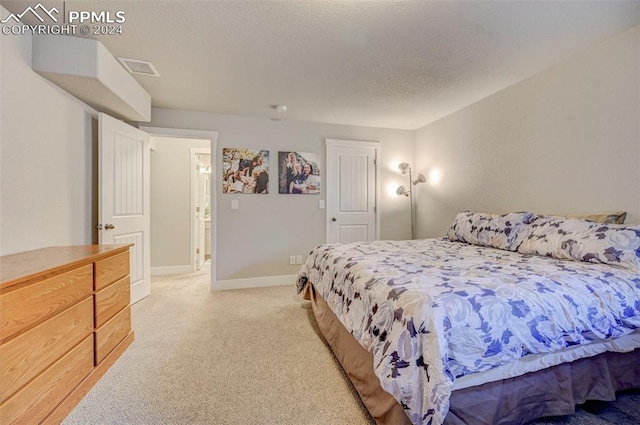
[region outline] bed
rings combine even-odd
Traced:
[[[524,423],[539,417],[574,413],[574,406],[589,399],[610,400],[622,389],[640,388],[640,226],[607,224],[530,213],[492,214],[460,212],[444,239],[433,239],[320,245],[311,252],[298,277],[298,290],[311,300],[317,324],[375,420],[381,424],[473,424]]]

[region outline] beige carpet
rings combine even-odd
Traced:
[[[192,275],[153,278],[151,295],[132,307],[133,325],[136,340],[132,345],[65,420],[64,425],[129,424],[345,424],[356,425],[373,423],[343,371],[323,341],[317,335],[309,304],[296,294],[294,286],[213,292],[209,290],[208,270]]]

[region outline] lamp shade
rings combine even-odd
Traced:
[[[417,176],[417,178],[412,182],[415,186],[416,185],[419,183],[426,183],[427,180],[425,176],[421,173],[420,172]]]
[[[400,186],[399,186],[396,191],[396,194],[399,195],[409,196],[410,193],[404,185]]]

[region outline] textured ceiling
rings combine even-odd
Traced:
[[[114,55],[152,61],[162,77],[134,76],[152,96],[153,107],[182,109],[310,121],[407,129],[416,129],[545,69],[597,42],[640,24],[640,1],[477,1],[407,2],[373,1],[66,1],[66,9],[125,11],[124,35],[97,36]],[[4,2],[4,6],[14,12],[36,2]],[[290,109],[282,116],[269,107],[274,104],[285,104]]]

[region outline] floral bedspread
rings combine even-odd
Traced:
[[[400,401],[413,424],[441,424],[448,411],[450,394],[456,377],[487,370],[505,364],[532,353],[547,353],[578,344],[625,335],[640,327],[640,273],[615,266],[549,258],[437,239],[407,241],[383,241],[364,243],[321,245],[314,249],[299,272],[298,287],[299,292],[307,280],[311,282],[345,327],[374,357],[374,368],[383,388]]]

